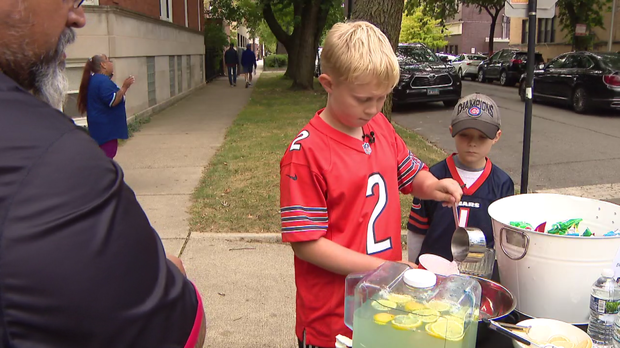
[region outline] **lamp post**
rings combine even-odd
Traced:
[[[608,51],[612,51],[612,47],[614,30],[615,15],[616,9],[616,0],[613,0],[612,6],[611,17],[611,22],[609,35],[608,46]]]

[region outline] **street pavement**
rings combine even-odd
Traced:
[[[600,112],[590,115],[580,115],[565,107],[548,104],[535,103],[533,110],[532,133],[529,184],[528,191],[544,191],[562,193],[620,202],[620,113],[608,112]],[[520,101],[516,87],[503,87],[497,84],[484,84],[476,82],[464,81],[463,86],[463,96],[477,92],[491,96],[500,107],[502,120],[502,136],[498,144],[494,146],[490,156],[491,160],[508,173],[516,184],[520,184],[523,140],[524,116],[524,103]],[[448,130],[450,123],[452,108],[445,108],[442,103],[413,104],[393,113],[393,121],[420,134],[431,142],[449,153],[454,152],[454,142]]]

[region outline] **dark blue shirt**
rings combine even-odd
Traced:
[[[251,50],[245,50],[242,54],[241,62],[243,67],[250,67],[252,66],[256,67],[257,66],[255,53]]]
[[[493,165],[488,158],[482,174],[472,186],[463,189],[463,195],[459,207],[459,217],[466,220],[466,227],[477,227],[483,231],[489,248],[494,246],[492,222],[488,212],[489,205],[497,200],[514,194],[514,184],[510,176],[498,167]],[[407,227],[410,231],[425,235],[420,254],[430,253],[452,260],[451,243],[452,235],[456,228],[452,208],[444,206],[439,202],[414,198]],[[452,156],[430,168],[430,172],[439,179],[453,178],[463,186],[463,182],[458,173]]]
[[[112,105],[120,88],[106,75],[102,74],[94,74],[91,78],[88,86],[87,105],[87,115],[88,129],[92,138],[100,145],[112,140],[128,138],[128,131],[124,96],[122,101],[115,106]]]

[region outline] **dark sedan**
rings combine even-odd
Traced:
[[[534,78],[533,99],[551,101],[562,102],[573,108],[576,113],[586,113],[596,108],[613,109],[620,109],[620,54],[616,53],[590,52],[575,52],[562,54],[551,61],[541,69],[535,71]],[[519,84],[519,91],[522,100],[525,100],[525,73]]]
[[[400,81],[393,91],[393,100],[395,105],[403,104],[413,102],[434,102],[439,101],[443,102],[445,106],[452,107],[456,105],[461,96],[462,85],[461,80],[456,71],[452,66],[441,61],[436,54],[426,46],[420,43],[414,44],[399,44],[397,51],[397,55],[400,67]]]
[[[509,48],[500,50],[484,61],[478,66],[478,82],[492,82],[495,80],[499,80],[500,84],[504,86],[514,86],[517,81],[519,81],[520,76],[525,72],[527,60],[527,52]],[[542,55],[539,53],[535,53],[535,61],[537,65],[544,62]]]

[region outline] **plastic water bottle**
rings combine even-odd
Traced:
[[[590,303],[590,319],[587,332],[592,339],[595,348],[612,348],[614,339],[613,334],[616,316],[618,312],[620,304],[620,288],[613,278],[615,272],[611,269],[604,269],[601,274],[601,277],[594,282],[591,292]]]
[[[620,313],[618,313],[615,318],[616,318],[614,323],[613,332],[613,347],[616,348],[620,348]]]

